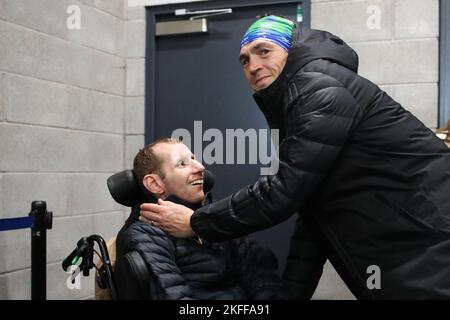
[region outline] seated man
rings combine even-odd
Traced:
[[[282,284],[276,272],[277,262],[273,254],[248,238],[242,238],[220,243],[208,242],[198,237],[186,239],[173,238],[157,227],[139,220],[140,205],[136,205],[133,209],[127,221],[118,234],[116,244],[118,258],[130,251],[138,251],[144,259],[152,277],[152,284],[159,288],[152,288],[152,299],[283,299]],[[195,158],[191,151],[178,140],[166,138],[155,141],[138,152],[134,160],[134,172],[143,189],[147,193],[145,201],[164,203],[163,199],[187,206],[194,210],[209,201],[210,197],[206,196],[203,191],[203,174],[205,169]]]

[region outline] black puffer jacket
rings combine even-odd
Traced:
[[[116,242],[118,258],[131,251],[138,251],[144,259],[151,274],[151,282],[156,288],[151,288],[150,299],[200,299],[204,300],[211,299],[229,300],[240,299],[281,299],[285,298],[282,288],[282,283],[277,273],[277,262],[275,256],[267,249],[260,246],[254,241],[246,238],[242,238],[221,243],[212,243],[205,240],[202,245],[194,239],[178,239],[169,236],[160,229],[139,221],[139,206],[135,206],[128,220],[118,234]],[[186,205],[173,196],[168,200]]]
[[[357,54],[339,38],[327,32],[296,27],[286,66],[278,79],[267,88],[253,95],[271,127],[280,129],[280,166],[276,175],[262,177],[254,184],[246,187],[227,198],[196,210],[191,219],[191,225],[198,234],[210,240],[219,241],[251,233],[277,224],[291,216],[295,211],[299,212],[297,229],[291,243],[290,254],[284,275],[294,298],[309,298],[314,291],[321,274],[323,264],[328,258],[356,297],[365,299],[420,298],[450,298],[450,151],[436,135],[373,83],[357,74],[358,62]],[[367,284],[377,284],[371,276],[381,274],[380,288],[369,289]]]

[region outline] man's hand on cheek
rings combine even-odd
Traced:
[[[160,228],[172,236],[182,238],[191,237],[195,235],[190,226],[190,218],[194,211],[182,205],[176,204],[170,201],[165,201],[158,198],[158,204],[148,203],[141,204],[140,220],[144,222],[151,223],[152,225]]]

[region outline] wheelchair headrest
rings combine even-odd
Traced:
[[[131,207],[138,203],[142,198],[143,193],[132,170],[125,170],[115,174],[111,176],[107,179],[107,185],[111,195],[116,202],[125,206]]]
[[[125,170],[114,174],[107,179],[107,185],[111,195],[115,201],[124,206],[132,207],[138,203],[141,202],[144,197],[144,194],[138,183],[138,182],[134,174],[133,170]],[[209,171],[205,169],[203,180],[203,189],[205,194],[209,192],[214,185],[214,178],[213,174]]]

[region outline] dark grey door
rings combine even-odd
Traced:
[[[260,175],[261,162],[259,158],[256,164],[251,164],[249,153],[252,148],[247,139],[245,164],[238,164],[237,155],[237,144],[235,140],[234,161],[226,160],[227,129],[232,130],[241,129],[259,133],[258,129],[268,129],[266,121],[253,100],[252,93],[244,77],[238,60],[239,44],[244,33],[256,16],[268,13],[278,14],[295,20],[299,19],[299,8],[303,9],[303,13],[307,13],[308,7],[300,7],[301,2],[285,1],[253,1],[255,5],[243,6],[241,1],[220,1],[216,2],[212,1],[202,6],[198,4],[189,6],[185,4],[148,12],[149,25],[156,22],[180,19],[173,15],[173,8],[183,8],[201,10],[216,8],[232,8],[233,13],[208,18],[208,32],[200,34],[154,37],[152,25],[148,37],[147,59],[147,97],[147,142],[160,137],[170,136],[178,128],[185,128],[191,133],[192,147],[198,157],[203,155],[199,149],[194,150],[194,143],[201,144],[203,150],[214,141],[216,137],[211,137],[209,142],[203,135],[209,128],[216,128],[223,134],[223,156],[215,153],[216,159],[223,158],[223,164],[204,164],[216,176],[216,185],[213,193],[216,200],[226,196],[257,180]],[[283,269],[289,246],[289,242],[295,217],[279,225],[257,233],[257,240],[269,246],[279,258],[280,271]],[[197,128],[194,133],[194,121],[198,121]],[[258,142],[265,137],[257,136]],[[151,48],[152,40],[155,46]]]

